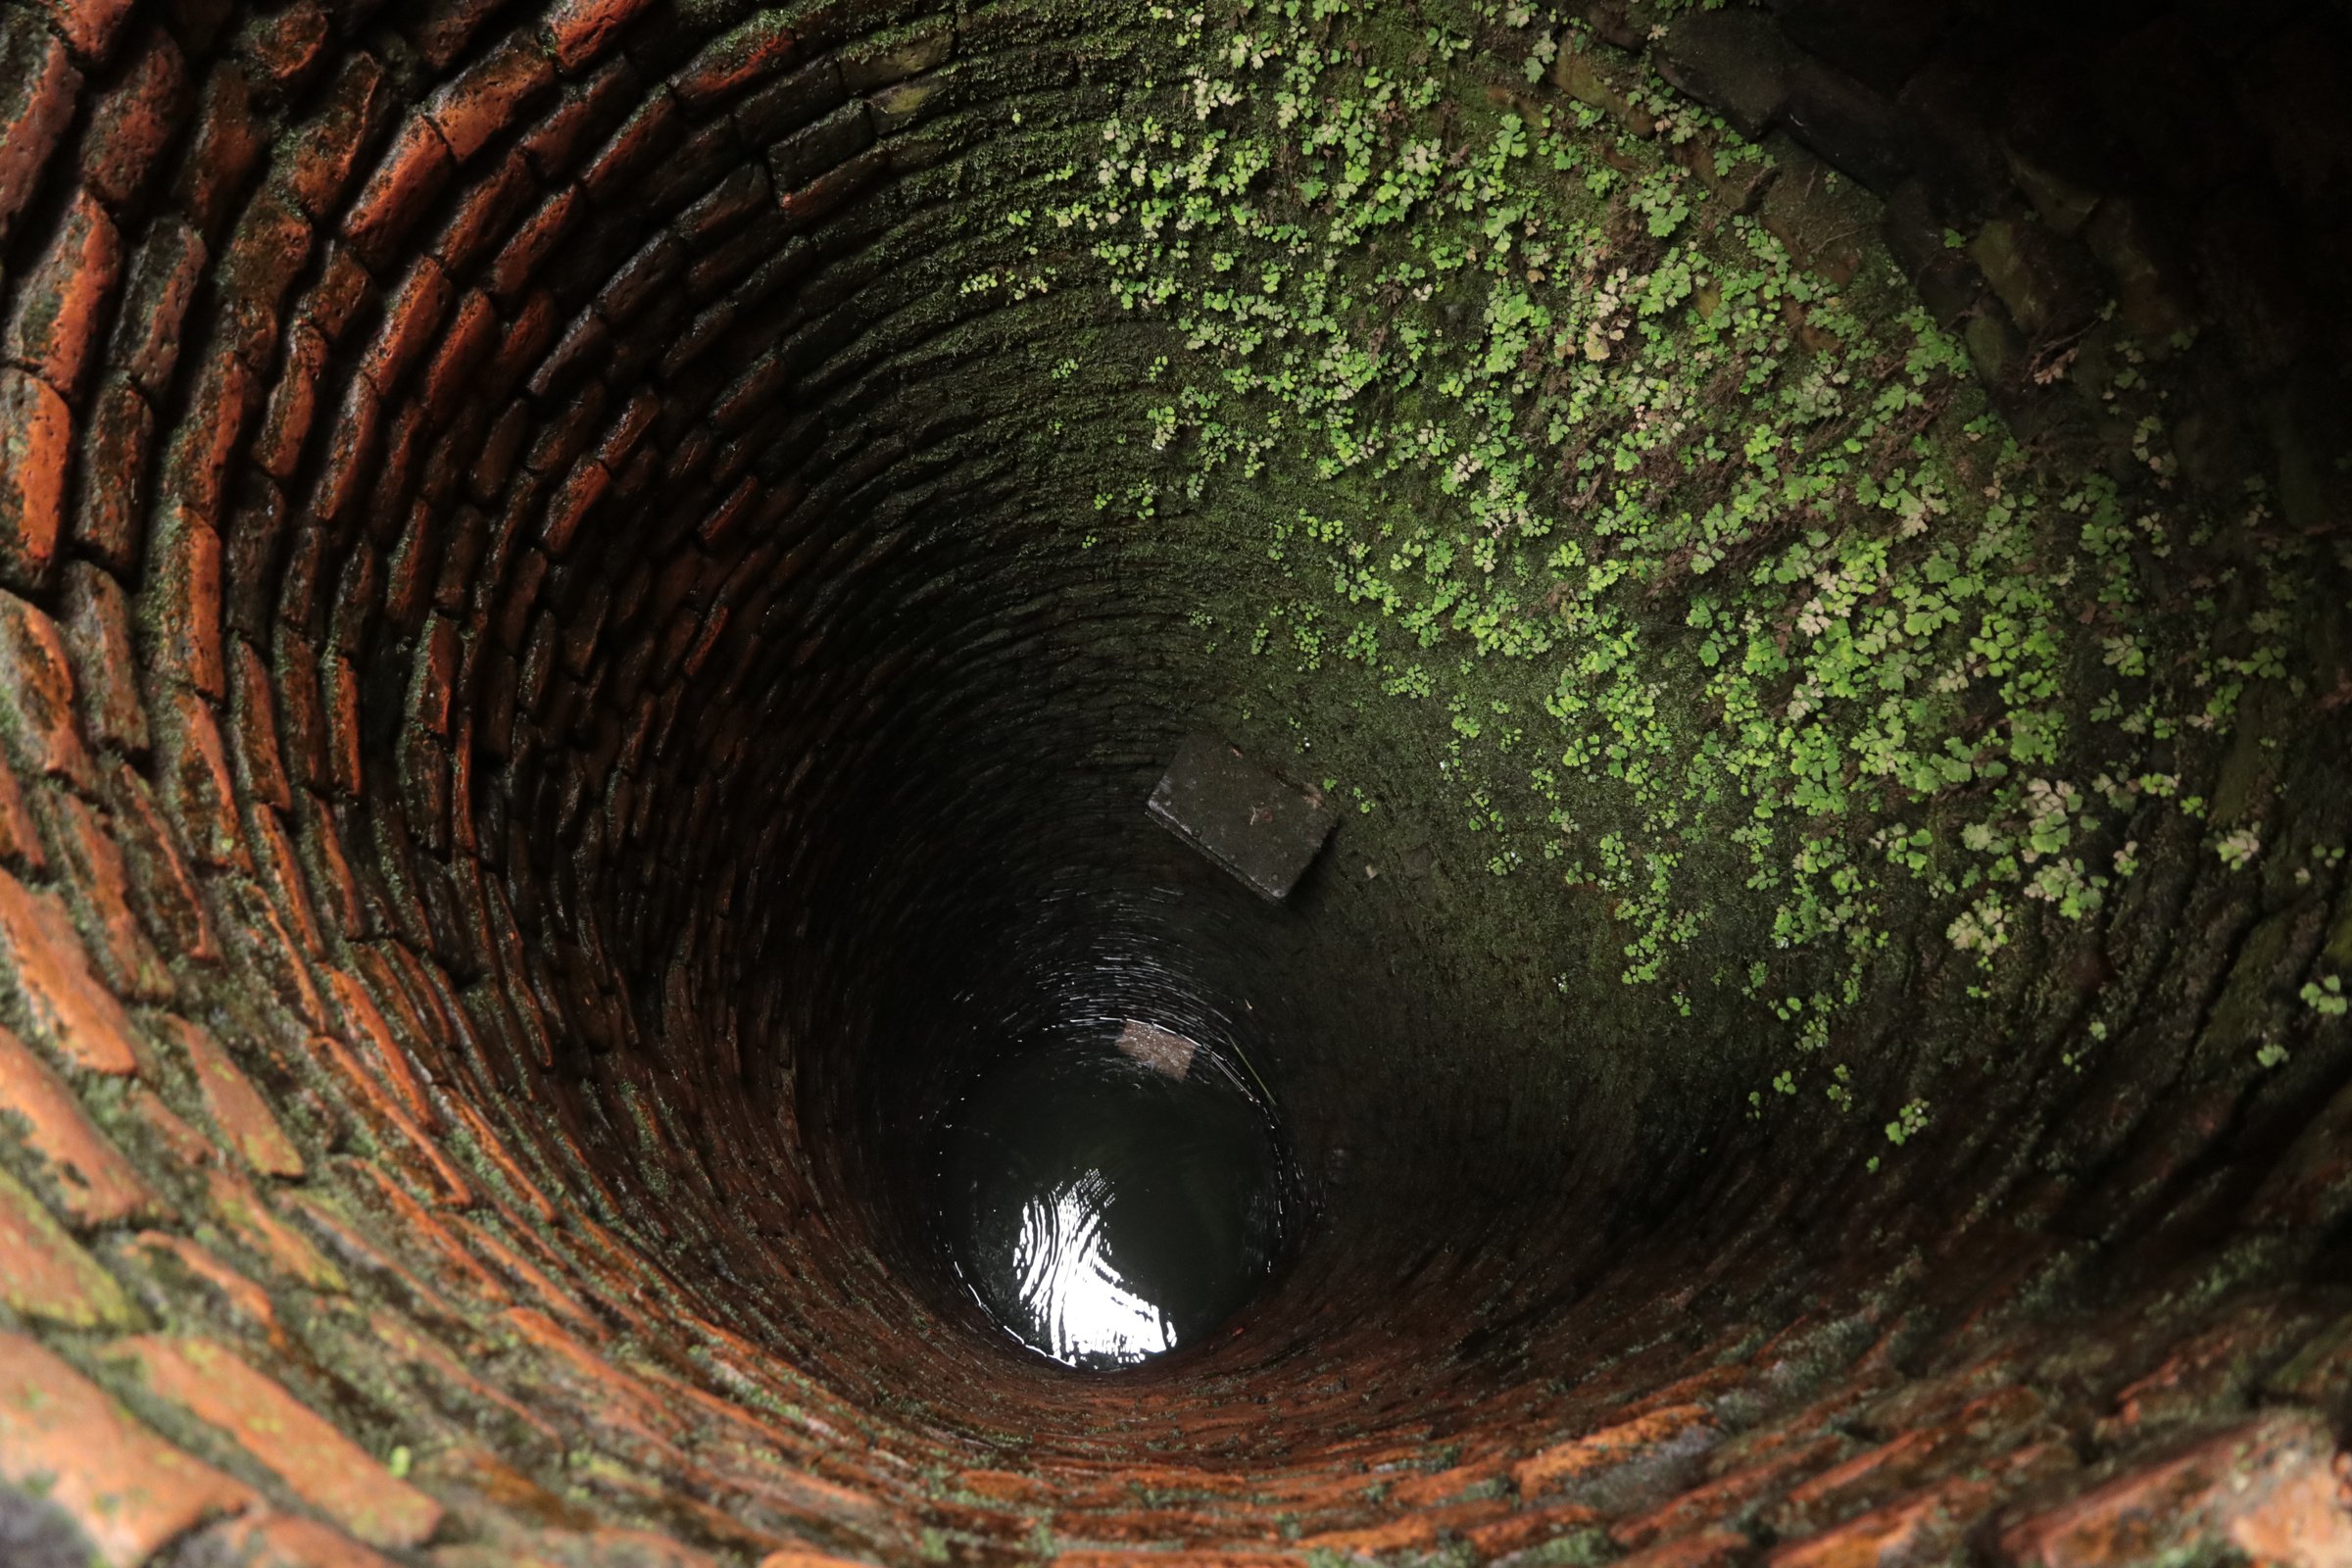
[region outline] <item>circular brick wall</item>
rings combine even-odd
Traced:
[[[1590,1094],[1531,1033],[1500,948],[1446,924],[1488,893],[1398,858],[1281,917],[1194,863],[1137,809],[1202,672],[1160,635],[1247,553],[1211,527],[1078,549],[1166,335],[1100,302],[962,287],[1022,249],[976,220],[1159,69],[1145,17],[1085,5],[823,4],[6,0],[0,46],[0,1554],[12,1562],[579,1564],[1413,1559],[1715,1563],[2352,1561],[2340,1439],[2352,1381],[2352,1051],[2300,987],[2352,961],[2339,854],[2235,879],[2186,831],[2148,847],[2159,874],[2031,965],[1984,1025],[1935,972],[1880,1009],[1886,1032],[2011,1032],[2026,1065],[1936,1079],[1945,1114],[1877,1180],[1831,1119],[1751,1120],[1706,1060],[1615,1060]],[[1610,76],[1647,69],[1777,153],[1762,221],[1827,270],[1854,233],[1880,234],[2019,427],[2065,433],[2086,417],[2062,374],[2110,297],[2136,331],[2203,333],[2162,371],[2187,411],[2189,481],[2221,494],[2262,475],[2300,536],[2343,538],[2344,33],[2323,11],[1793,3],[1722,11],[1593,4],[1535,96],[1652,124]],[[954,1305],[918,1241],[908,1141],[972,1031],[1074,1003],[1233,1022],[1238,998],[1287,1109],[1311,1221],[1276,1287],[1215,1342],[1117,1379],[1083,1379],[1003,1349]],[[2262,712],[2225,767],[2277,784],[2282,843],[2343,844],[2342,639],[2310,648],[2305,705]],[[1035,344],[1067,339],[1099,373],[1063,385],[1032,373]],[[2126,1050],[2083,1047],[2081,996],[2104,987]],[[2289,1068],[2251,1079],[2233,1066],[2265,1040]],[[1829,215],[1806,206],[1829,171],[1853,194]]]

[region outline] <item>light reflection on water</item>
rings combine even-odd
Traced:
[[[1284,1216],[1275,1139],[1266,1111],[1220,1053],[1156,1024],[1112,1019],[1075,1034],[1028,1044],[998,1063],[958,1102],[944,1124],[940,1158],[942,1234],[956,1274],[995,1320],[1029,1348],[1072,1367],[1103,1370],[1129,1365],[1194,1342],[1222,1323],[1265,1282],[1281,1245]]]

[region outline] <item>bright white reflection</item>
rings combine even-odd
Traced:
[[[1030,1203],[1024,1208],[1015,1261],[1023,1309],[1045,1338],[1040,1349],[1070,1365],[1135,1362],[1172,1348],[1173,1327],[1159,1309],[1128,1289],[1105,1257],[1102,1228],[1108,1186],[1099,1171],[1090,1171],[1080,1182]]]

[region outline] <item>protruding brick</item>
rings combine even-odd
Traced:
[[[29,603],[0,589],[0,737],[13,763],[27,776],[47,774],[86,789],[92,780],[90,763],[77,724],[74,677],[64,636],[51,618]]]
[[[78,1101],[56,1073],[10,1031],[0,1026],[0,1113],[20,1118],[27,1148],[40,1160],[70,1221],[82,1228],[118,1223],[150,1210],[155,1196],[124,1156],[89,1120]]]
[[[191,690],[174,689],[161,699],[156,716],[162,805],[177,830],[181,841],[201,865],[242,869],[250,864],[237,823],[232,782],[218,723],[210,704]]]
[[[391,262],[412,225],[455,171],[455,159],[435,126],[419,115],[404,122],[345,218],[343,232],[363,258],[379,266]]]
[[[575,71],[602,55],[621,30],[657,0],[556,0],[545,12],[543,26],[552,56],[565,72]]]
[[[115,368],[152,397],[167,389],[180,349],[181,323],[207,259],[208,248],[203,238],[175,217],[163,217],[152,223],[130,266],[123,307],[115,324],[110,356]]]
[[[132,1325],[137,1314],[114,1278],[72,1239],[34,1196],[5,1170],[0,1167],[0,1301],[19,1314],[75,1328],[124,1328]],[[0,1408],[7,1403],[7,1390],[0,1384]]]
[[[78,192],[46,249],[14,286],[15,304],[0,334],[0,356],[41,377],[70,401],[77,395],[87,369],[97,361],[104,313],[122,278],[122,244],[113,220],[93,197]]]
[[[37,21],[30,7],[0,14],[0,242],[4,242],[38,181],[50,156],[71,120],[82,79],[58,38]]]
[[[396,1477],[326,1420],[221,1346],[200,1339],[148,1336],[122,1342],[111,1350],[135,1362],[150,1387],[231,1438],[306,1500],[360,1539],[375,1546],[402,1548],[422,1544],[437,1527],[443,1510],[430,1497]]]
[[[131,1024],[120,1003],[93,977],[70,918],[51,895],[33,893],[6,872],[0,870],[0,961],[15,981],[33,1036],[56,1056],[90,1072],[127,1076],[138,1067],[139,1048],[134,1045]]]
[[[71,450],[72,418],[64,399],[43,380],[13,368],[0,367],[0,581],[27,588],[39,582],[55,558],[64,526],[64,495]]]
[[[222,588],[222,542],[212,523],[177,506],[167,506],[159,525],[141,610],[150,666],[162,680],[191,688],[210,699],[220,700],[226,692]]]
[[[151,1432],[62,1358],[25,1336],[0,1331],[0,1479],[19,1491],[40,1495],[63,1508],[84,1530],[111,1568],[132,1568],[211,1516],[242,1510],[255,1500],[250,1489],[181,1452]]]
[[[194,100],[190,74],[179,45],[163,26],[150,23],[130,44],[131,62],[122,76],[99,100],[83,138],[83,170],[89,188],[121,210],[132,203],[164,165],[164,153],[192,111]]]
[[[793,58],[798,40],[780,13],[762,13],[707,45],[694,60],[674,74],[669,85],[688,111],[699,114],[721,98],[742,90],[781,71]]]
[[[150,405],[135,385],[109,377],[96,394],[92,415],[82,431],[73,526],[75,543],[117,573],[135,571],[144,540],[143,509],[148,488],[147,469],[157,424]]]
[[[64,637],[89,740],[103,748],[140,758],[149,745],[145,710],[134,683],[138,661],[132,637],[128,599],[112,573],[83,562],[74,562],[64,571]]]
[[[281,1178],[300,1179],[306,1172],[305,1160],[258,1091],[209,1030],[176,1016],[166,1015],[158,1026],[162,1034],[183,1054],[199,1089],[206,1112],[226,1142],[259,1173]]]
[[[434,92],[423,110],[461,164],[468,160],[494,137],[515,124],[532,101],[555,84],[555,66],[535,42],[519,35],[503,42],[453,81]]]

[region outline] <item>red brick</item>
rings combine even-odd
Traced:
[[[348,800],[358,800],[363,794],[359,685],[354,660],[335,654],[326,660],[323,667],[328,772],[328,780],[339,795]]]
[[[258,1091],[216,1038],[200,1025],[169,1014],[160,1018],[159,1030],[175,1046],[188,1062],[206,1112],[226,1143],[256,1171],[270,1176],[299,1180],[305,1173],[305,1160]]]
[[[438,417],[446,417],[470,390],[473,373],[497,344],[502,326],[489,298],[478,290],[468,290],[462,298],[424,374],[422,397],[425,407]]]
[[[424,1206],[392,1177],[372,1162],[354,1161],[348,1167],[389,1206],[394,1230],[405,1243],[424,1252],[441,1289],[471,1301],[502,1305],[514,1299],[511,1292],[452,1229],[449,1221],[458,1216],[438,1214]]]
[[[331,24],[324,8],[313,0],[300,0],[279,10],[249,19],[240,31],[237,48],[263,77],[283,92],[299,83],[321,55],[328,41]]]
[[[71,401],[77,396],[86,371],[97,359],[107,307],[122,279],[122,245],[112,219],[91,195],[76,192],[46,250],[14,284],[15,305],[0,334],[0,356],[38,375]]]
[[[251,368],[265,368],[270,365],[292,288],[308,266],[313,238],[313,224],[290,198],[266,188],[242,209],[213,270],[221,339]]]
[[[345,384],[343,396],[330,429],[325,459],[314,483],[307,506],[310,520],[315,526],[340,518],[349,507],[374,454],[382,402],[373,384],[364,375],[352,375]]]
[[[53,563],[63,529],[65,485],[72,443],[72,418],[64,399],[48,384],[16,368],[0,367],[0,580],[26,588],[38,582]]]
[[[30,9],[0,14],[0,241],[4,241],[30,195],[72,117],[82,80],[58,38],[36,21]]]
[[[769,14],[755,17],[706,46],[694,60],[674,74],[669,84],[681,103],[690,111],[700,115],[719,99],[749,87],[781,70],[795,55],[796,37],[779,15]]]
[[[175,690],[162,698],[157,717],[162,805],[184,846],[200,865],[221,868],[248,869],[251,861],[238,825],[234,790],[220,730],[212,707],[193,691]]]
[[[111,378],[98,392],[92,416],[82,432],[78,494],[73,523],[75,541],[109,569],[120,572],[135,570],[144,539],[145,467],[154,441],[156,420],[148,403],[134,386]]]
[[[564,70],[571,73],[601,55],[624,27],[657,0],[556,0],[545,12],[543,24],[551,54]]]
[[[102,63],[108,58],[133,9],[132,0],[34,0],[39,10],[43,11],[75,55],[85,65]]]
[[[468,160],[493,138],[515,124],[536,97],[555,85],[555,68],[545,53],[531,39],[517,34],[497,46],[463,74],[434,92],[423,109],[460,164]]]
[[[147,649],[149,665],[164,680],[184,686],[218,702],[226,695],[226,663],[223,639],[222,546],[220,536],[211,523],[175,504],[166,503],[157,532],[145,594],[144,616],[152,640]]]
[[[90,1120],[62,1079],[9,1031],[0,1026],[0,1110],[23,1119],[24,1144],[41,1163],[69,1220],[80,1228],[119,1223],[150,1211],[156,1198],[135,1169]]]
[[[321,383],[327,369],[329,349],[325,339],[309,323],[299,323],[287,334],[284,359],[273,378],[259,430],[247,456],[263,470],[280,481],[291,481],[301,461],[303,447],[315,419]]]
[[[237,1564],[237,1568],[397,1568],[393,1561],[330,1526],[303,1516],[262,1509],[213,1526],[189,1549],[189,1560]]]
[[[318,1291],[341,1294],[349,1288],[338,1268],[275,1214],[265,1197],[244,1178],[217,1163],[206,1169],[205,1180],[211,1207],[225,1231],[278,1272]]]
[[[123,1104],[133,1121],[143,1129],[154,1147],[169,1163],[184,1172],[206,1169],[214,1163],[219,1152],[215,1145],[175,1112],[153,1090],[142,1084],[133,1086]]]
[[[176,505],[209,520],[221,517],[223,487],[245,427],[260,407],[261,395],[253,372],[225,339],[213,344],[197,373],[188,401],[172,427],[166,449],[161,489]]]
[[[61,1358],[25,1336],[0,1331],[0,1478],[17,1490],[44,1496],[72,1516],[112,1568],[133,1568],[206,1519],[244,1508],[256,1500],[249,1489],[165,1443]]]
[[[455,171],[455,159],[436,128],[419,115],[405,122],[344,219],[343,232],[364,260],[379,267],[393,260],[410,229]]]
[[[112,1276],[73,1240],[35,1197],[4,1169],[0,1167],[0,1301],[17,1313],[76,1328],[128,1327],[137,1313]]]
[[[1728,1568],[1748,1558],[1753,1544],[1746,1536],[1727,1531],[1713,1531],[1668,1541],[1613,1561],[1610,1568]]]
[[[437,263],[427,255],[417,259],[385,302],[383,321],[374,339],[363,353],[359,368],[383,397],[391,395],[404,372],[424,353],[449,308],[455,292]]]
[[[362,148],[379,128],[390,105],[382,69],[371,55],[356,53],[344,58],[318,111],[289,135],[280,152],[276,177],[282,178],[289,196],[314,220],[324,223],[350,187]]]
[[[165,1232],[149,1230],[138,1233],[118,1246],[117,1256],[137,1262],[152,1272],[160,1268],[195,1286],[209,1298],[217,1310],[242,1330],[265,1340],[282,1353],[292,1348],[267,1292],[196,1242]]]
[[[66,912],[51,895],[32,893],[5,871],[0,871],[0,948],[20,995],[30,1033],[56,1056],[87,1071],[125,1076],[137,1070],[141,1048],[134,1045],[131,1024],[120,1003],[91,975],[78,939]]]
[[[108,1351],[133,1359],[151,1388],[228,1436],[302,1497],[359,1539],[378,1547],[403,1548],[422,1544],[438,1526],[443,1510],[430,1497],[396,1477],[332,1424],[221,1346],[200,1339],[145,1336],[118,1343]]]
[[[39,797],[51,843],[58,852],[81,931],[111,989],[126,1000],[153,1002],[171,999],[175,983],[132,906],[127,865],[121,849],[98,812],[79,797],[62,790],[46,790]]]
[[[244,64],[232,59],[216,62],[200,90],[195,133],[188,139],[174,190],[179,203],[200,232],[214,237],[246,187],[248,177],[265,148],[264,132],[252,101],[251,81]]]
[[[91,763],[77,727],[73,673],[64,636],[51,618],[19,597],[0,589],[0,734],[17,768],[26,776],[51,775],[86,789],[92,781]]]
[[[487,277],[487,288],[493,297],[512,308],[531,285],[539,270],[568,234],[584,204],[575,187],[565,186],[552,193],[521,224],[510,241],[500,251]]]
[[[315,963],[325,963],[329,955],[310,899],[306,871],[279,810],[257,804],[248,808],[247,817],[251,846],[255,855],[257,874],[297,947]]]
[[[192,110],[194,98],[188,66],[177,43],[163,27],[150,23],[130,45],[130,62],[115,85],[100,98],[82,139],[84,178],[92,190],[119,209],[130,206],[163,165],[163,156]]]
[[[125,851],[131,872],[133,899],[142,915],[179,959],[200,964],[213,962],[220,956],[206,906],[142,776],[126,762],[118,760],[111,768],[101,768],[101,788],[113,817],[116,836]]]
[[[2028,1568],[2101,1568],[2178,1554],[2183,1559],[2218,1555],[2231,1547],[2257,1558],[2298,1568],[2328,1568],[2352,1560],[2352,1515],[2336,1504],[2330,1465],[2337,1447],[2325,1420],[2309,1411],[2278,1411],[2198,1443],[2007,1529],[1998,1541],[2003,1553]]]
[[[1548,1447],[1514,1466],[1513,1475],[1522,1495],[1532,1495],[1561,1483],[1632,1461],[1666,1446],[1692,1446],[1712,1440],[1704,1406],[1686,1404],[1662,1408],[1649,1414]]]
[[[279,747],[274,699],[268,666],[259,653],[242,638],[231,640],[229,660],[233,692],[231,737],[232,757],[249,800],[281,811],[290,811],[294,805],[291,785]]]
[[[92,741],[105,748],[140,757],[148,748],[146,716],[131,678],[139,665],[131,636],[127,599],[116,579],[108,572],[81,561],[66,567],[63,634],[79,699],[79,710]]]
[[[46,870],[47,860],[38,831],[23,794],[23,787],[12,766],[0,766],[0,862],[35,876]]]
[[[318,1035],[312,1040],[313,1055],[332,1069],[351,1094],[345,1102],[366,1117],[386,1158],[400,1164],[418,1187],[431,1187],[436,1202],[461,1207],[477,1201],[467,1181],[402,1103],[398,1091],[362,1063],[350,1047],[332,1035]]]
[[[147,395],[158,396],[167,390],[180,351],[182,322],[210,252],[203,238],[174,216],[165,216],[152,222],[131,263],[123,309],[118,317],[110,349],[113,366]]]

